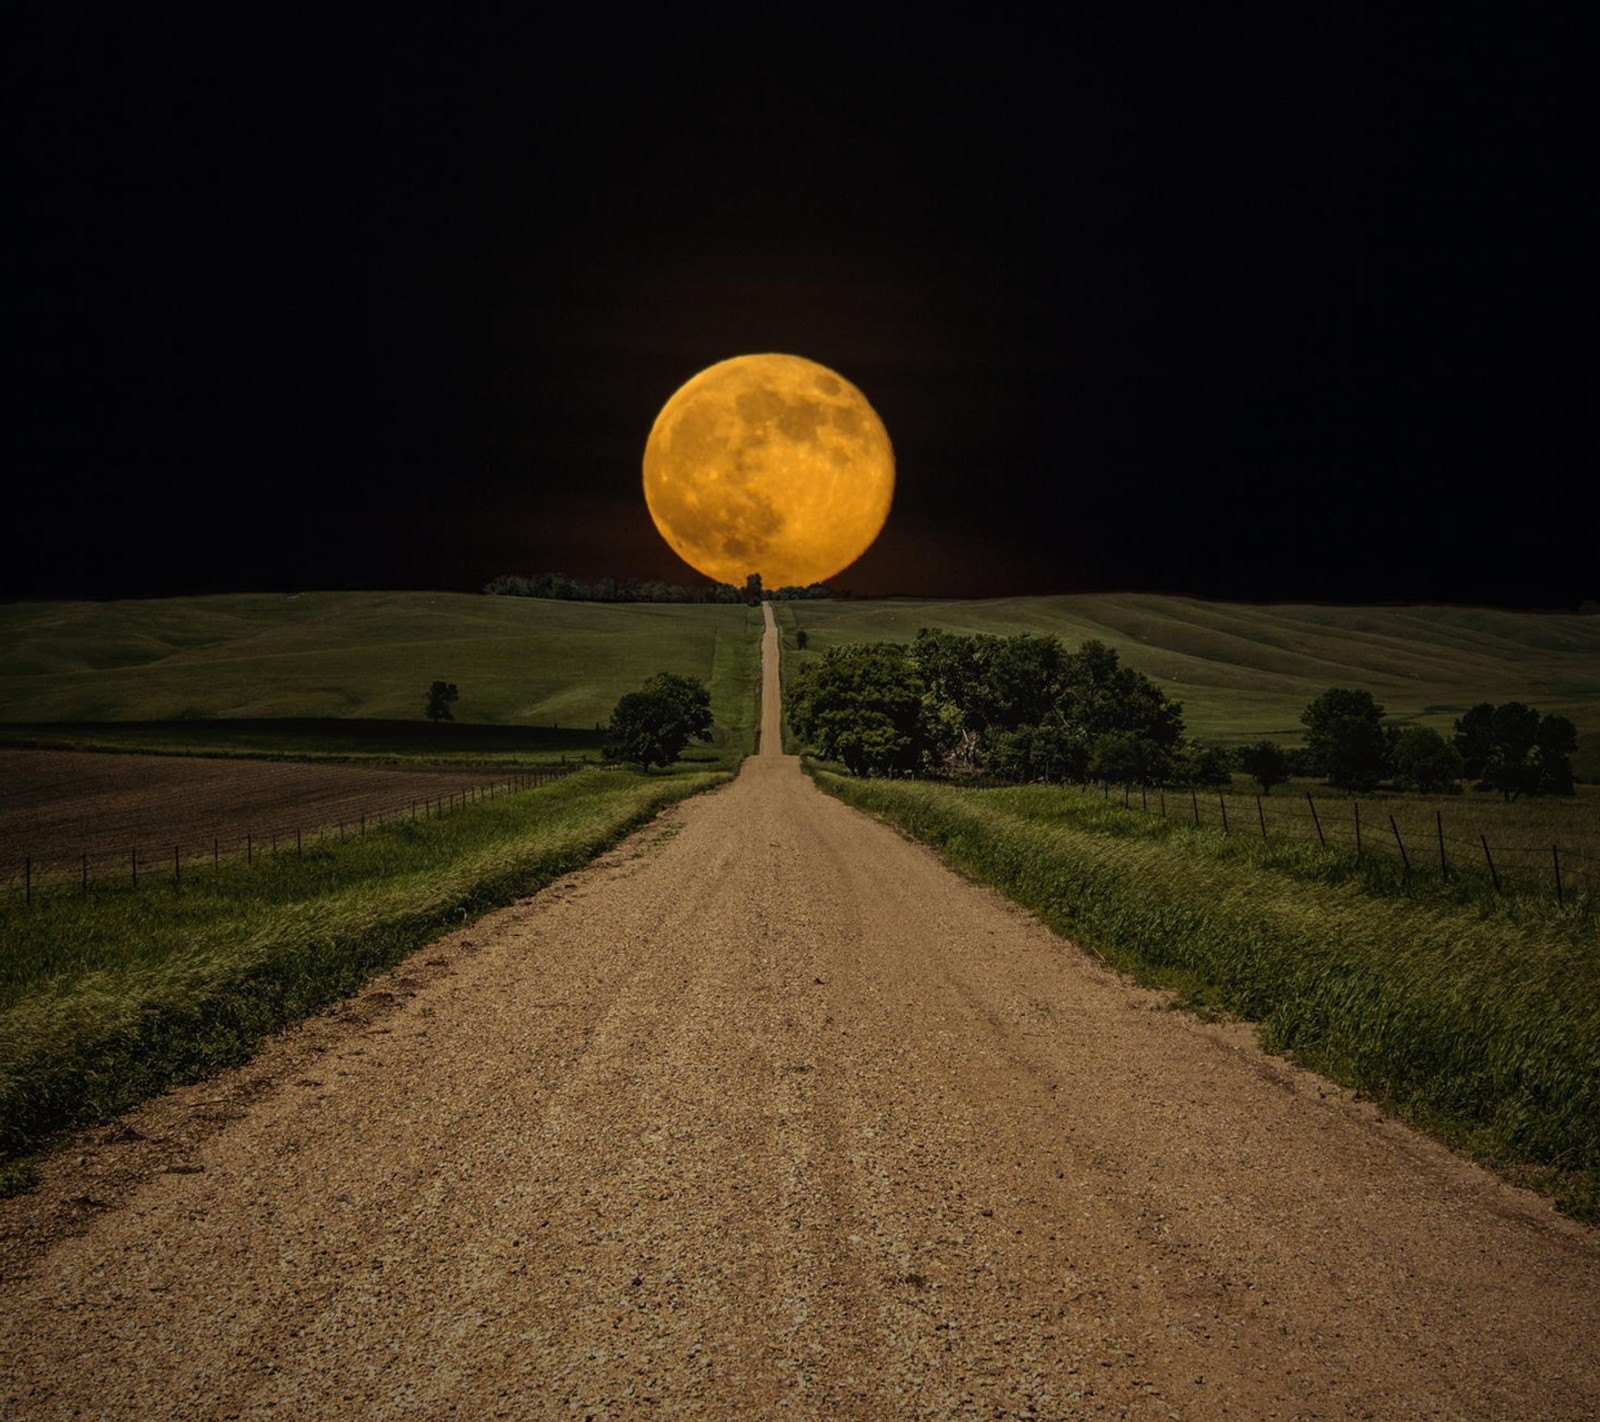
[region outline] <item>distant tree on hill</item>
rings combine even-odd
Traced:
[[[1395,743],[1394,757],[1396,778],[1403,788],[1425,794],[1460,788],[1458,784],[1463,772],[1463,760],[1459,751],[1433,728],[1413,726],[1401,731]]]
[[[1274,786],[1287,783],[1290,775],[1288,756],[1278,744],[1269,739],[1263,739],[1245,747],[1238,754],[1239,764],[1246,774],[1255,780],[1264,795],[1269,795]]]
[[[1573,776],[1570,757],[1577,747],[1577,732],[1571,721],[1559,715],[1543,715],[1523,703],[1511,702],[1496,706],[1485,702],[1473,707],[1454,723],[1454,745],[1462,759],[1465,774],[1479,782],[1481,788],[1496,789],[1508,803],[1522,794],[1572,794]]]
[[[623,695],[612,711],[606,748],[609,758],[639,765],[645,770],[674,763],[692,740],[711,741],[713,723],[708,689],[695,679],[671,673],[659,673],[647,679],[640,690]]]
[[[424,713],[431,722],[453,721],[454,717],[450,706],[458,700],[459,694],[456,684],[435,679],[431,684],[427,694]]]
[[[1389,744],[1383,728],[1384,709],[1368,691],[1332,687],[1308,704],[1300,719],[1307,727],[1307,757],[1332,786],[1354,793],[1374,789],[1389,771]]]
[[[758,605],[764,598],[761,574],[753,572],[747,575],[744,591],[745,601],[752,606]]]

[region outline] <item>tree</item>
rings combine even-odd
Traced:
[[[1452,788],[1459,789],[1458,782],[1463,774],[1463,759],[1461,753],[1432,728],[1413,726],[1400,731],[1395,748],[1395,769],[1397,778],[1403,787],[1419,793],[1435,793]]]
[[[1570,719],[1557,715],[1546,715],[1541,720],[1534,751],[1537,774],[1535,793],[1570,795],[1574,793],[1574,779],[1570,757],[1577,750],[1577,731]]]
[[[1164,782],[1171,769],[1171,756],[1167,750],[1147,737],[1130,730],[1111,730],[1096,736],[1090,747],[1088,773],[1093,779],[1110,784],[1154,784]]]
[[[1232,777],[1233,754],[1224,747],[1188,741],[1180,744],[1173,756],[1168,783],[1177,785],[1218,787],[1230,785]]]
[[[1485,702],[1474,706],[1453,722],[1453,744],[1463,758],[1464,775],[1476,780],[1483,776],[1494,747],[1493,727],[1494,705]]]
[[[1466,774],[1478,780],[1480,788],[1497,789],[1508,803],[1524,793],[1572,794],[1573,782],[1570,756],[1576,748],[1576,731],[1569,719],[1554,715],[1542,716],[1537,710],[1517,701],[1495,706],[1486,702],[1473,707],[1454,723],[1454,743],[1461,756]]]
[[[1287,783],[1290,775],[1288,757],[1282,748],[1270,739],[1263,739],[1243,748],[1238,755],[1239,763],[1244,772],[1254,779],[1264,795],[1269,795],[1273,786]]]
[[[424,715],[432,722],[453,721],[454,717],[451,707],[459,698],[458,687],[453,683],[448,683],[442,680],[434,680],[427,693]]]
[[[612,709],[606,753],[613,759],[640,765],[645,771],[670,764],[679,758],[691,739],[708,741],[713,737],[709,692],[701,682],[672,673],[659,673],[646,680],[641,689],[624,695]]]
[[[820,660],[801,669],[791,680],[786,692],[787,713],[794,732],[826,759],[842,762],[853,775],[875,775],[913,770],[926,763],[936,749],[922,682],[904,645],[892,643],[858,643],[829,649]]]
[[[1369,691],[1331,687],[1310,703],[1300,717],[1307,728],[1307,751],[1317,770],[1334,787],[1354,792],[1375,789],[1389,769],[1389,752],[1382,724],[1384,711]]]
[[[1114,649],[1092,640],[1069,652],[1055,636],[1023,634],[1008,637],[954,634],[928,627],[919,631],[911,653],[941,722],[954,732],[943,739],[957,747],[964,765],[1016,780],[1083,778],[1088,772],[1090,748],[1098,736],[1124,731],[1151,744],[1151,751],[1141,757],[1142,777],[1160,775],[1182,737],[1181,705],[1168,700],[1152,680],[1121,664]]]
[[[751,606],[758,606],[765,596],[763,590],[762,579],[759,573],[751,572],[747,577],[744,592],[744,600]]]

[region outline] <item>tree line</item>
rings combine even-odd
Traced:
[[[1333,786],[1353,793],[1371,791],[1390,779],[1400,788],[1422,793],[1449,792],[1467,780],[1480,790],[1499,792],[1508,803],[1523,795],[1574,794],[1571,758],[1577,747],[1577,730],[1567,717],[1545,713],[1519,702],[1477,704],[1454,720],[1450,739],[1430,727],[1402,726],[1385,720],[1385,711],[1368,690],[1331,687],[1308,704],[1300,719],[1307,729],[1304,749],[1288,750],[1267,739],[1242,749],[1239,766],[1267,792],[1294,774],[1317,774]]]
[[[1181,703],[1170,698],[1148,677],[1120,663],[1116,650],[1094,639],[1071,651],[1052,635],[957,634],[928,627],[910,643],[859,643],[832,648],[792,677],[785,699],[791,727],[821,755],[857,775],[907,774],[980,775],[1014,782],[1103,783],[1181,786],[1226,785],[1236,767],[1256,780],[1265,794],[1294,775],[1314,775],[1350,793],[1370,791],[1387,780],[1424,794],[1454,788],[1464,779],[1513,799],[1521,794],[1572,794],[1576,731],[1569,719],[1515,703],[1476,705],[1456,720],[1450,741],[1431,728],[1391,724],[1370,692],[1333,687],[1313,700],[1300,717],[1307,730],[1305,747],[1285,748],[1267,739],[1233,752],[1186,737]]]
[[[1146,676],[1121,664],[1115,649],[1093,639],[1070,651],[1053,635],[958,634],[928,627],[911,643],[861,643],[834,648],[792,677],[786,698],[791,727],[826,758],[840,762],[855,775],[911,773],[980,774],[1011,780],[1083,781],[1093,779],[1212,784],[1227,780],[1229,771],[1221,752],[1186,739],[1180,706]]]
[[[592,583],[581,582],[556,571],[532,575],[500,574],[484,586],[483,594],[561,600],[624,603],[732,604],[776,600],[831,599],[839,594],[823,583],[764,590],[759,574],[751,574],[744,588],[720,581],[695,588],[656,580],[621,579],[607,575]]]

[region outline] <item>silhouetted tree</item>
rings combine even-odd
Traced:
[[[1402,787],[1421,793],[1434,793],[1453,788],[1460,789],[1458,784],[1463,772],[1463,760],[1459,751],[1432,728],[1412,726],[1401,731],[1395,743],[1394,759],[1396,777]]]
[[[427,694],[424,713],[429,720],[435,723],[455,720],[450,706],[458,700],[459,693],[456,684],[435,679],[431,684]]]
[[[1288,757],[1282,748],[1270,739],[1263,739],[1241,749],[1238,753],[1239,764],[1243,771],[1254,779],[1264,795],[1269,795],[1273,786],[1288,783],[1290,774]]]
[[[1485,702],[1473,707],[1454,722],[1454,745],[1462,757],[1465,773],[1479,782],[1480,788],[1497,789],[1508,803],[1524,793],[1572,794],[1573,778],[1570,757],[1577,747],[1576,729],[1568,718],[1555,715],[1542,716],[1537,710],[1517,701],[1496,706]]]
[[[1389,750],[1383,727],[1384,710],[1367,690],[1331,688],[1312,701],[1299,718],[1307,727],[1307,752],[1317,771],[1334,787],[1354,792],[1374,789],[1389,770]]]

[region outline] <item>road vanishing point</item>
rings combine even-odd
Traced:
[[[1199,1021],[1141,989],[895,832],[818,791],[780,746],[776,631],[768,608],[760,750],[729,785],[679,805],[585,869],[426,948],[341,1010],[278,1037],[248,1067],[159,1098],[50,1163],[41,1189],[0,1206],[6,1274],[0,1312],[0,1413],[9,1418],[769,1418],[1592,1419],[1600,1414],[1600,1236],[1323,1080],[1261,1052],[1248,1028]]]

